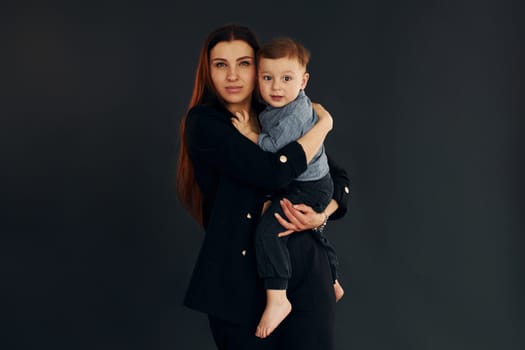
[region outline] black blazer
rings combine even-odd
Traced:
[[[261,211],[265,193],[284,187],[306,169],[306,158],[302,147],[296,142],[292,142],[276,153],[266,152],[242,135],[231,125],[229,112],[202,105],[191,109],[187,116],[185,134],[190,158],[194,165],[195,175],[203,194],[203,206],[204,226],[206,232],[183,303],[188,307],[228,321],[243,322],[258,319],[264,306],[264,292],[261,281],[258,277],[254,253],[253,236]],[[329,160],[331,172],[334,183],[334,198],[339,204],[338,210],[332,215],[331,219],[339,218],[346,213],[350,187],[350,182],[345,171]]]

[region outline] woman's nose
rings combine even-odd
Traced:
[[[229,69],[227,77],[227,79],[233,81],[237,79],[238,77],[238,75],[235,69]]]

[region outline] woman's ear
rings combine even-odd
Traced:
[[[309,73],[305,72],[303,75],[302,80],[301,88],[303,91],[306,87],[307,83],[309,79]]]

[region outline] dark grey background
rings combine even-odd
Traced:
[[[346,295],[337,308],[337,349],[520,349],[524,348],[525,289],[523,247],[524,214],[523,157],[523,13],[517,1],[457,1],[453,2],[324,1],[310,5],[282,1],[174,4],[80,3],[59,6],[20,4],[2,9],[2,51],[0,121],[2,166],[0,186],[1,272],[3,349],[212,349],[212,342],[204,315],[182,308],[181,302],[203,234],[181,208],[174,194],[174,175],[178,144],[177,125],[188,104],[200,45],[211,30],[230,21],[251,26],[263,42],[276,35],[290,35],[312,50],[308,94],[334,114],[335,128],[326,141],[327,150],[352,174],[353,194],[348,217],[329,224],[328,235],[338,249]]]

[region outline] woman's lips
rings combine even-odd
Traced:
[[[227,87],[225,88],[227,92],[232,93],[237,93],[241,91],[242,89],[242,87],[238,86],[230,86],[232,87]]]

